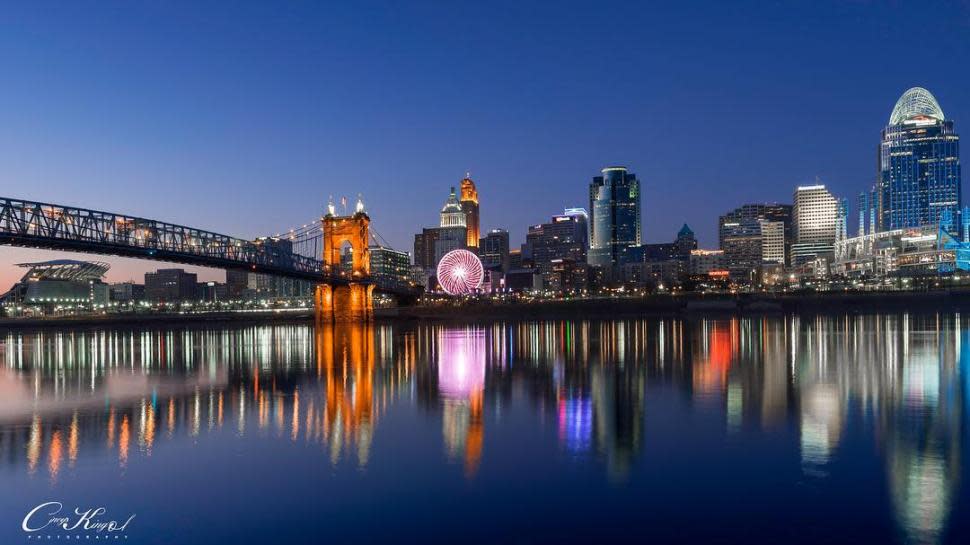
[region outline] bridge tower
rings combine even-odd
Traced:
[[[333,277],[345,277],[347,283],[323,283],[316,286],[314,299],[316,319],[324,321],[351,322],[369,320],[373,314],[373,293],[374,285],[370,283],[369,232],[369,217],[364,211],[362,201],[358,200],[355,213],[348,216],[337,216],[332,201],[328,206],[328,214],[322,219],[324,272]],[[341,248],[344,243],[349,243],[352,251],[352,270],[348,273],[341,267]]]

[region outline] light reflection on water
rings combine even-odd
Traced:
[[[651,465],[643,456],[648,441],[689,441],[713,431],[690,422],[674,423],[675,434],[646,427],[648,403],[685,403],[694,414],[700,414],[759,456],[759,440],[789,441],[783,430],[793,430],[804,482],[825,483],[841,479],[833,471],[851,441],[872,441],[884,467],[884,482],[867,484],[888,491],[888,514],[903,542],[944,542],[960,490],[964,423],[968,326],[960,316],[888,316],[739,318],[708,320],[552,321],[463,326],[393,324],[320,326],[285,325],[219,329],[127,330],[76,330],[7,333],[0,344],[0,466],[20,468],[32,477],[33,486],[55,489],[65,473],[83,471],[78,460],[112,458],[122,474],[134,457],[149,461],[157,445],[187,436],[198,443],[178,448],[203,448],[206,436],[229,429],[239,440],[251,436],[314,446],[335,469],[347,463],[360,470],[394,455],[389,448],[375,449],[375,442],[392,431],[385,417],[404,407],[419,407],[426,422],[440,422],[440,448],[449,462],[460,466],[467,481],[480,484],[482,467],[514,446],[499,439],[513,406],[524,406],[549,426],[560,451],[599,467],[603,480],[614,483],[632,482]]]

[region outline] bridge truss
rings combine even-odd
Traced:
[[[0,197],[0,244],[149,259],[215,268],[236,269],[318,282],[340,283],[345,282],[340,275],[324,275],[321,260],[302,254],[300,249],[317,246],[316,234],[308,232],[306,236],[285,236],[247,240],[189,227],[121,214]]]

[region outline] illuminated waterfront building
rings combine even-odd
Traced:
[[[542,275],[543,288],[552,292],[576,294],[589,289],[591,280],[590,267],[586,262],[576,262],[569,259],[555,259],[551,264],[550,270]]]
[[[628,262],[655,262],[673,260],[681,260],[685,261],[690,257],[690,252],[698,247],[696,236],[688,225],[684,224],[677,234],[673,242],[667,243],[650,243],[628,249]]]
[[[892,111],[888,124],[882,132],[882,139],[879,149],[879,168],[877,180],[879,230],[884,231],[938,224],[944,212],[949,212],[953,218],[959,217],[962,205],[961,174],[959,159],[959,137],[954,131],[953,122],[946,119],[940,105],[928,90],[917,86],[908,90],[900,97]]]
[[[484,267],[488,270],[507,272],[510,267],[510,251],[509,232],[503,229],[492,229],[480,240],[479,249],[479,256]]]
[[[178,268],[171,269],[160,269],[154,272],[145,273],[145,299],[152,302],[177,302],[198,300],[199,294],[197,275]]]
[[[440,228],[463,228],[467,229],[467,220],[466,215],[456,195],[455,189],[453,186],[448,198],[440,213]]]
[[[695,235],[688,225],[684,224],[677,234],[673,242],[644,244],[639,246],[632,247],[627,250],[627,262],[621,266],[621,278],[625,283],[634,284],[641,284],[650,281],[661,283],[670,283],[678,280],[687,273],[690,254],[698,245]]]
[[[466,177],[460,182],[460,202],[461,208],[465,215],[465,221],[467,230],[466,239],[466,244],[468,248],[478,248],[480,233],[480,219],[479,200],[477,190],[474,182],[470,179],[470,175],[466,173]]]
[[[433,269],[444,255],[453,250],[466,248],[468,231],[466,221],[466,215],[458,198],[454,187],[452,187],[449,197],[440,212],[439,226],[435,228],[426,228],[420,233],[415,235],[414,246],[414,254],[415,264],[427,269]]]
[[[791,249],[791,265],[798,266],[819,259],[831,259],[837,236],[841,208],[840,203],[821,183],[809,186],[799,186],[794,193],[793,220],[794,242]]]
[[[241,270],[226,270],[226,297],[232,300],[254,300],[309,296],[313,291],[312,282]],[[341,257],[350,260],[353,256],[348,253]]]
[[[635,174],[629,173],[625,167],[616,166],[604,168],[601,176],[594,177],[589,187],[590,248],[589,253],[589,264],[611,269],[628,261],[628,248],[641,245],[641,212],[640,183]]]
[[[569,208],[564,208],[564,215],[571,216],[578,216],[583,221],[587,228],[587,233],[586,237],[587,243],[587,248],[588,250],[590,236],[589,233],[590,228],[589,213],[585,208],[579,207],[573,207]]]
[[[445,254],[457,249],[463,249],[467,247],[467,235],[466,216],[459,201],[456,197],[455,188],[452,188],[450,195],[440,214],[440,223],[437,236],[434,242],[434,259],[435,267]]]
[[[579,214],[569,215],[564,214],[551,217],[551,222],[530,226],[526,238],[526,250],[531,256],[535,265],[541,272],[546,273],[551,271],[553,262],[559,260],[567,260],[577,263],[586,263],[588,241],[587,236],[588,229],[584,216]]]
[[[888,231],[881,231],[837,241],[834,248],[834,261],[831,268],[832,274],[847,277],[884,278],[890,276],[936,276],[942,272],[951,272],[963,266],[957,263],[958,250],[947,245],[939,228],[935,226],[924,226],[917,228],[899,229]]]
[[[523,255],[521,248],[516,249],[510,249],[509,254],[509,266],[510,270],[532,268],[531,259],[530,259]]]
[[[438,237],[438,228],[424,228],[421,233],[415,234],[413,247],[414,265],[423,269],[433,269],[435,265],[434,245]]]
[[[396,284],[407,285],[411,279],[411,257],[408,253],[381,246],[371,246],[369,250],[371,275],[373,280],[383,285]]]
[[[35,307],[39,310],[52,310],[57,307],[103,305],[109,301],[109,288],[101,279],[110,266],[105,263],[60,259],[43,262],[18,264],[17,266],[28,269],[27,273],[0,299],[7,308],[20,306]]]
[[[114,283],[109,285],[109,296],[111,301],[120,302],[134,302],[143,300],[145,295],[144,284],[137,284],[130,281],[128,282]]]
[[[784,222],[763,220],[760,222],[761,244],[761,251],[762,263],[785,265],[785,227]]]
[[[730,273],[731,277],[737,280],[750,280],[757,269],[762,265],[763,257],[762,222],[777,222],[782,224],[782,228],[784,255],[787,256],[792,240],[792,206],[787,204],[754,203],[743,205],[719,217],[719,248],[724,251],[724,266]],[[776,232],[772,231],[771,236],[777,236]],[[775,238],[770,243],[774,244]]]
[[[228,300],[228,288],[227,284],[213,281],[200,282],[198,288],[199,294],[199,298],[201,301],[212,302],[222,302]]]
[[[725,259],[723,250],[713,250],[697,249],[691,251],[688,264],[688,273],[693,276],[698,275],[708,275],[713,272],[721,272],[725,271]]]

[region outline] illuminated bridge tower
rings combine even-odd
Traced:
[[[316,320],[345,322],[370,320],[373,313],[373,292],[374,286],[370,281],[370,262],[368,245],[370,220],[364,209],[362,201],[358,200],[355,213],[349,216],[337,216],[332,201],[328,207],[328,213],[322,220],[324,273],[332,277],[343,277],[347,282],[324,283],[317,285],[314,298]],[[344,243],[349,243],[352,251],[352,266],[349,272],[341,268],[341,249]]]

